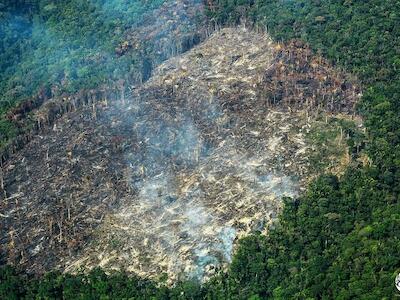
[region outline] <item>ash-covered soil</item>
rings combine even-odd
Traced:
[[[145,276],[156,277],[166,272],[171,282],[182,276],[203,279],[230,262],[236,239],[253,231],[266,232],[279,211],[283,196],[295,197],[313,176],[307,157],[314,148],[305,137],[316,116],[342,114],[352,115],[360,91],[352,79],[336,70],[320,58],[314,56],[306,46],[297,42],[286,45],[275,45],[267,35],[232,27],[215,33],[206,41],[183,55],[170,59],[158,68],[151,79],[141,87],[132,90],[131,96],[112,101],[104,100],[65,114],[50,128],[46,128],[3,166],[3,191],[0,202],[1,254],[4,262],[21,265],[35,273],[57,268],[68,271],[99,266],[108,269],[125,269]]]

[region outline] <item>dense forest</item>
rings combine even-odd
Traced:
[[[400,222],[400,1],[378,0],[365,1],[349,0],[335,1],[219,0],[209,2],[207,14],[212,21],[221,25],[235,25],[242,23],[259,28],[266,28],[276,41],[301,39],[309,43],[314,50],[331,60],[335,64],[357,75],[363,83],[364,94],[358,108],[364,119],[368,137],[364,147],[369,157],[368,161],[350,166],[341,178],[327,174],[316,179],[299,199],[287,199],[279,221],[267,236],[255,234],[241,240],[230,267],[202,286],[192,282],[182,282],[171,288],[124,274],[105,275],[100,269],[86,275],[49,274],[41,278],[34,278],[7,267],[0,269],[0,298],[9,299],[73,299],[115,299],[119,298],[150,299],[396,299],[395,277],[400,271],[400,243],[398,231]],[[93,49],[108,49],[112,44],[97,45],[111,32],[115,32],[115,17],[103,17],[99,8],[80,1],[56,2],[62,8],[57,15],[50,12],[55,8],[51,3],[29,4],[27,0],[23,10],[16,5],[3,5],[0,17],[5,20],[11,15],[20,14],[9,21],[1,21],[1,95],[3,112],[14,100],[27,95],[54,76],[71,82],[64,87],[74,89],[79,85],[96,84],[104,80],[99,69],[99,78],[85,78],[86,71],[98,65],[83,64],[78,67],[81,53]],[[42,64],[41,60],[46,52],[56,49],[66,61]],[[121,60],[121,64],[111,64],[117,79],[121,67],[130,67]],[[39,24],[53,24],[52,30],[46,33]],[[77,17],[83,10],[88,12],[88,18]],[[85,24],[78,24],[70,20],[79,20]],[[7,125],[5,120],[1,125],[3,130]],[[18,36],[12,34],[18,28]],[[128,17],[125,22],[134,22]],[[91,1],[100,5],[102,1]],[[71,44],[65,44],[67,40],[72,40]],[[66,57],[62,51],[69,53]]]
[[[163,0],[145,1],[59,1],[34,1],[8,1],[0,3],[0,142],[0,146],[18,133],[14,125],[6,116],[6,112],[20,103],[40,92],[48,94],[52,96],[64,93],[73,93],[83,88],[88,89],[119,80],[137,81],[138,74],[142,75],[142,69],[147,53],[152,49],[143,48],[130,51],[124,55],[115,55],[116,47],[125,41],[127,31],[137,27],[141,24],[146,13],[160,6]]]

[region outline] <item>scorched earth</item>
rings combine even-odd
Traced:
[[[152,77],[143,86],[131,87],[129,95],[112,100],[105,97],[90,105],[74,109],[46,128],[3,166],[5,192],[1,201],[1,250],[8,262],[23,265],[35,273],[57,268],[70,272],[99,266],[107,270],[124,269],[152,278],[167,273],[170,283],[183,276],[205,279],[230,262],[237,239],[254,231],[266,233],[279,212],[283,197],[295,197],[316,173],[310,166],[309,157],[318,150],[306,136],[312,127],[333,117],[352,119],[360,91],[354,80],[332,67],[319,57],[314,56],[309,48],[298,42],[281,45],[275,44],[267,35],[240,28],[228,28],[215,33],[202,43],[183,55],[170,59],[156,69]],[[331,163],[330,169],[340,170],[340,165],[348,163],[344,137],[334,143],[343,154],[343,160]]]

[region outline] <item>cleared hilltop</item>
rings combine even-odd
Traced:
[[[51,101],[35,114],[36,118],[48,114],[48,107],[69,106],[64,115],[48,127],[44,121],[39,134],[3,165],[3,193],[1,201],[1,251],[9,263],[25,266],[28,270],[39,273],[54,268],[71,271],[83,267],[101,266],[106,269],[125,269],[145,276],[156,277],[166,272],[172,281],[182,276],[205,278],[230,261],[237,238],[256,231],[266,232],[280,211],[282,197],[298,195],[312,177],[327,169],[339,173],[351,161],[339,120],[355,121],[354,106],[359,98],[360,90],[354,79],[331,66],[302,43],[276,44],[267,35],[240,28],[227,28],[213,34],[205,41],[186,53],[170,59],[158,67],[149,81],[142,86],[128,88],[132,92],[111,94],[99,91],[95,98],[87,98],[81,106],[73,104],[75,98]],[[321,161],[321,169],[316,168],[309,160],[318,157]],[[322,140],[315,139],[314,132],[326,133]]]

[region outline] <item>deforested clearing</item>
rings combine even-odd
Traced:
[[[10,263],[23,265],[32,272],[42,272],[55,268],[72,271],[100,266],[106,270],[125,269],[146,277],[157,277],[165,272],[171,282],[186,277],[204,280],[230,262],[238,238],[256,231],[267,234],[282,206],[282,197],[296,197],[312,178],[323,171],[311,167],[310,159],[321,150],[308,135],[316,128],[332,129],[328,142],[340,154],[334,159],[325,155],[326,167],[339,174],[351,159],[347,153],[346,138],[333,120],[350,120],[362,129],[361,121],[355,114],[355,106],[361,94],[356,79],[336,69],[298,40],[283,45],[276,43],[266,34],[240,28],[223,28],[186,53],[172,58],[160,65],[145,84],[129,88],[129,94],[111,99],[102,93],[89,105],[73,108],[50,126],[46,126],[24,147],[6,161],[3,167],[4,192],[0,203],[1,251]],[[61,105],[55,99],[53,105]],[[38,117],[44,111],[36,111]]]

